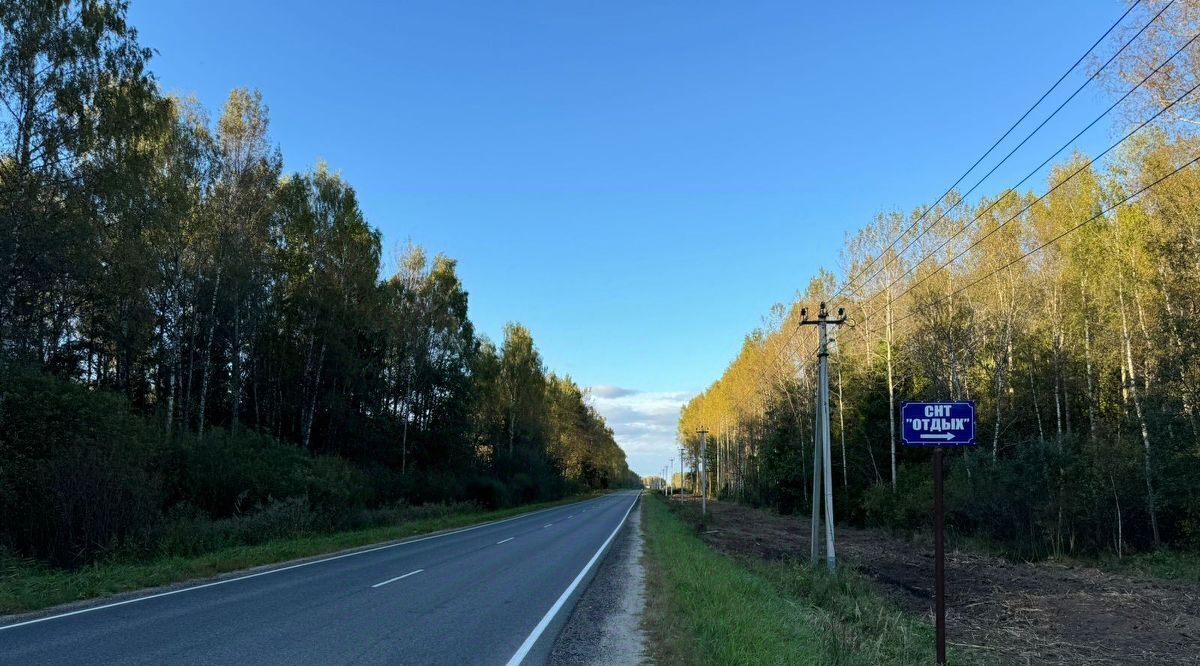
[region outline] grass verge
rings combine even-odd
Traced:
[[[1200,585],[1200,553],[1164,550],[1151,553],[1137,554],[1119,558],[1110,555],[1094,561],[1082,560],[1082,564],[1097,566],[1102,569],[1115,572],[1169,580],[1176,580]]]
[[[738,562],[709,548],[699,538],[688,514],[679,515],[662,499],[648,496],[643,505],[643,526],[646,540],[647,600],[645,622],[651,648],[660,664],[730,664],[888,665],[927,664],[933,661],[933,628],[909,616],[873,591],[868,580],[846,567],[835,576],[802,563]],[[952,664],[971,663],[958,655],[952,655]]]
[[[1157,551],[1128,554],[1119,558],[1111,552],[1089,555],[1048,555],[1042,558],[1025,558],[1010,552],[995,544],[981,539],[969,538],[961,540],[960,546],[965,549],[1000,557],[1012,562],[1046,562],[1064,564],[1069,566],[1095,568],[1103,571],[1137,577],[1176,581],[1200,585],[1200,552],[1163,548]]]
[[[401,524],[272,541],[258,545],[230,547],[190,557],[165,557],[148,560],[116,560],[96,563],[76,570],[57,569],[35,561],[8,557],[0,558],[0,615],[38,610],[62,604],[195,579],[205,578],[258,566],[284,562],[489,521],[499,520],[528,512],[587,499],[596,495],[584,495],[555,501],[490,511],[475,510],[405,522]]]

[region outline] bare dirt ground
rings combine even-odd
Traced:
[[[1128,576],[1084,567],[1071,567],[1050,563],[1013,563],[998,557],[958,550],[946,554],[948,641],[1005,664],[1200,664],[1200,585]],[[839,560],[850,563],[876,582],[880,590],[908,611],[927,616],[932,623],[933,551],[932,539],[905,540],[881,531],[838,527],[837,542]],[[734,556],[770,560],[807,559],[810,553],[808,516],[783,516],[734,504],[708,502],[713,518],[702,538],[715,549]]]

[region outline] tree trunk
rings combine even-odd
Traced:
[[[891,484],[894,492],[897,484],[896,420],[895,397],[895,388],[892,345],[893,341],[893,319],[892,296],[890,289],[886,308],[886,344],[885,342],[889,409],[889,433],[891,472]]]
[[[1079,282],[1079,297],[1084,305],[1084,370],[1087,381],[1087,436],[1093,447],[1099,442],[1099,424],[1096,413],[1097,400],[1096,395],[1096,382],[1093,378],[1092,361],[1092,333],[1091,314],[1088,310],[1086,296],[1085,280]]]
[[[1034,408],[1035,416],[1038,429],[1039,439],[1039,443],[1045,445],[1045,434],[1041,415],[1033,372],[1031,363],[1029,370],[1030,387],[1031,391],[1031,397]]]
[[[839,360],[837,369],[838,389],[839,434],[840,438],[843,473],[843,489],[848,491],[848,469],[846,449],[845,430],[843,402],[843,387],[842,378],[841,359],[839,353]]]
[[[1124,280],[1123,275],[1119,273],[1118,292],[1122,329],[1123,348],[1127,375],[1126,380],[1129,396],[1133,404],[1140,431],[1144,452],[1144,472],[1147,495],[1147,504],[1154,546],[1158,546],[1160,542],[1156,511],[1156,501],[1153,483],[1151,452],[1151,443],[1138,389],[1137,380],[1131,347],[1131,337],[1127,318],[1123,284]]]
[[[402,426],[402,467],[401,471],[402,475],[406,475],[407,453],[407,441],[408,417],[406,413]]]
[[[239,426],[241,394],[241,325],[242,311],[240,299],[240,290],[234,289],[234,300],[235,306],[233,322],[233,333],[231,347],[231,372],[229,381],[230,387],[231,412],[230,427],[230,432],[236,434]]]
[[[1175,309],[1170,292],[1167,288],[1165,270],[1161,259],[1158,264],[1160,287],[1163,297],[1169,336],[1177,354],[1182,357],[1185,352],[1184,346],[1179,332]],[[1200,442],[1200,427],[1197,423],[1195,404],[1196,400],[1196,392],[1187,375],[1186,364],[1179,364],[1180,396],[1184,413],[1188,418],[1193,437],[1193,441]]]
[[[311,394],[308,401],[302,423],[302,445],[305,450],[310,450],[311,438],[311,432],[315,418],[315,410],[319,391],[320,379],[323,368],[323,362],[326,351],[326,344],[322,342],[312,382]]]
[[[198,439],[203,440],[206,419],[206,409],[208,389],[211,373],[211,366],[212,350],[217,322],[216,311],[217,302],[222,275],[221,269],[219,267],[215,280],[209,316],[209,327],[205,349],[205,355],[203,361],[202,377],[198,421]]]

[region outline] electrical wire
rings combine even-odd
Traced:
[[[842,294],[845,290],[895,247],[898,242],[921,222],[947,196],[1030,115],[1095,48],[1141,3],[1137,0],[1097,39],[1039,99],[1024,112],[1020,118],[975,161],[934,203],[929,206],[884,249],[859,272],[847,278],[839,289],[828,300],[832,301]],[[1176,0],[1171,0],[1136,33],[1121,46],[1115,53],[1048,116],[998,162],[963,195],[954,205],[947,209],[903,248],[897,255],[901,256],[927,232],[976,189],[1015,153],[1022,147],[1089,84],[1094,80],[1127,48],[1151,26]],[[891,260],[868,278],[868,283],[887,267]]]
[[[1112,211],[1136,198],[1186,169],[1200,162],[1200,154],[1147,185],[1115,202],[1094,215],[1080,222],[1005,264],[959,288],[927,306],[927,308],[936,307],[969,289],[1022,261],[1093,222],[1104,217]],[[921,313],[911,312],[897,319],[892,323],[898,323]]]
[[[1117,100],[1048,158],[1028,173],[1014,186],[1006,190],[1002,196],[993,201],[959,229],[944,240],[938,246],[864,301],[870,301],[887,291],[918,269],[925,261],[934,256],[975,224],[979,220],[1011,195],[1052,160],[1069,147],[1081,136],[1139,89],[1152,77],[1173,61],[1178,55],[1200,38],[1200,33],[1197,33]],[[1088,161],[1069,176],[1056,184],[1020,211],[974,242],[966,249],[931,273],[926,275],[892,300],[897,300],[921,283],[960,258],[967,252],[1063,185],[1176,105],[1200,86],[1193,86],[1103,151]]]
[[[1200,88],[1200,83],[1197,83],[1154,114],[1096,156],[1090,159],[1065,178],[1061,180],[1041,195],[1027,204],[1020,210],[974,241],[970,245],[933,271],[923,276],[892,300],[898,300],[944,269],[953,264],[1009,223],[1018,218],[1047,197],[1090,167],[1097,161],[1116,148]],[[908,275],[927,259],[939,252],[980,218],[981,214],[948,238],[936,249],[895,280],[884,287],[871,298],[878,296]],[[1200,37],[1200,32],[1188,41],[1188,46]],[[994,205],[985,209],[984,213],[990,210]],[[1005,196],[1015,190],[1009,189]],[[998,202],[1006,197],[1001,197]]]
[[[860,277],[899,242],[902,238],[918,224],[975,169],[989,155],[1067,78],[1095,49],[1099,44],[1103,42],[1128,15],[1140,4],[1141,0],[1136,0],[1130,6],[1048,89],[971,165],[934,203],[926,208],[917,219],[916,219],[895,238],[884,251],[870,261],[867,266],[854,275],[848,278],[829,300],[832,300],[844,292],[847,287]],[[1014,154],[1021,148],[1092,81],[1127,48],[1138,38],[1173,4],[1175,0],[1170,0],[1144,25],[1129,39],[1125,41],[1117,51],[1081,85],[1057,107],[1036,127],[973,185],[971,189],[952,206],[947,209],[915,238],[906,245],[899,255],[903,255],[909,248],[943,218],[946,214],[960,203]],[[1199,33],[1161,65],[1153,71],[1136,86],[1128,92],[1124,96],[1077,134],[1070,141],[1044,161],[1032,172],[1013,188],[1007,191],[1005,196],[1017,188],[1044,166],[1112,110],[1169,62],[1200,35]],[[787,349],[801,326],[797,323],[784,342],[776,350],[770,364],[772,366],[778,365],[779,357],[782,352]],[[743,399],[739,397],[734,400],[734,408],[739,410],[743,403]],[[1120,143],[1119,141],[1094,159],[1098,159]],[[874,279],[889,264],[885,264],[879,271],[872,275],[870,279]],[[1167,109],[1165,108],[1149,120],[1156,118]],[[1136,129],[1139,130],[1151,121],[1146,121]],[[867,323],[872,317],[868,316],[861,324]],[[1121,140],[1123,141],[1131,136],[1132,132]],[[890,288],[899,278],[888,285]],[[964,230],[960,229],[955,235],[956,236]],[[918,265],[925,260],[928,256],[921,260]],[[1090,162],[1081,170],[1092,163]],[[1048,191],[1043,198],[1050,193]],[[875,294],[876,296],[884,290]]]

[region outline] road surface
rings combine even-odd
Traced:
[[[149,595],[27,619],[0,626],[0,664],[398,664],[542,664],[563,621],[638,498],[633,490],[458,530]]]

